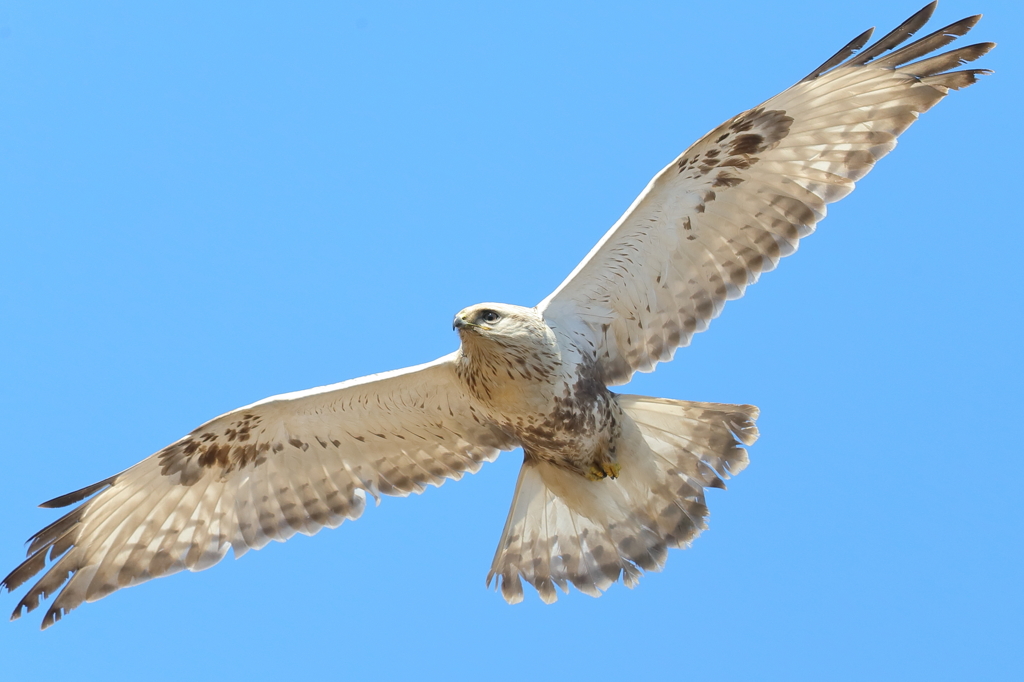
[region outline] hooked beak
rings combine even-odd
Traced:
[[[490,328],[484,326],[472,323],[467,320],[460,314],[455,317],[453,323],[453,330],[461,331],[465,329],[482,329],[486,330]]]

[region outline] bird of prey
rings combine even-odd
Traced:
[[[299,532],[307,535],[361,516],[368,497],[403,496],[474,471],[502,451],[522,447],[525,457],[490,572],[508,603],[521,601],[526,580],[546,603],[570,585],[595,597],[619,580],[632,588],[643,571],[662,568],[668,549],[687,546],[706,526],[705,488],[718,487],[748,464],[745,447],[756,441],[757,407],[616,394],[608,389],[669,359],[763,273],[774,268],[826,214],[826,205],[846,196],[924,110],[989,71],[958,68],[994,47],[986,42],[935,53],[971,29],[980,17],[968,17],[904,45],[930,19],[934,2],[865,50],[872,31],[864,32],[786,91],[738,115],[706,134],[658,173],[623,215],[557,289],[533,308],[489,302],[465,308],[454,318],[460,349],[426,364],[262,400],[219,416],[121,473],[42,504],[48,508],[77,506],[30,538],[26,559],[1,582],[12,591],[51,565],[17,605],[12,618],[38,607],[42,598],[56,595],[43,620],[44,629],[83,602],[183,569],[202,570],[220,561],[231,547],[236,557]]]

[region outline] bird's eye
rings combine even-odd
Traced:
[[[480,320],[485,323],[492,324],[496,322],[500,319],[500,315],[496,311],[490,310],[485,310],[480,312]]]

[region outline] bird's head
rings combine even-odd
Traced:
[[[453,322],[453,329],[457,330],[464,345],[491,341],[507,346],[546,344],[554,339],[550,329],[535,309],[501,303],[482,303],[464,309],[457,314]]]

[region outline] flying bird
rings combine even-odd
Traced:
[[[746,448],[757,440],[757,407],[618,394],[608,390],[669,359],[763,273],[774,268],[826,215],[826,205],[845,196],[922,113],[953,91],[972,84],[988,70],[958,68],[991,50],[988,42],[934,54],[973,28],[980,16],[966,18],[904,45],[931,17],[934,1],[866,50],[872,31],[865,31],[788,90],[714,128],[663,169],[560,286],[534,308],[488,302],[463,309],[453,320],[461,343],[457,351],[425,364],[262,400],[217,417],[121,473],[42,504],[48,509],[78,505],[29,539],[26,559],[1,582],[11,592],[45,570],[16,607],[12,620],[56,594],[42,621],[44,629],[81,604],[157,577],[214,566],[232,549],[236,557],[299,532],[308,535],[362,515],[368,497],[404,496],[475,471],[502,451],[523,448],[523,465],[488,578],[511,604],[522,600],[524,580],[548,603],[570,586],[595,597],[619,580],[632,588],[643,572],[662,568],[669,548],[686,547],[706,526],[705,488],[719,488],[748,464]]]

